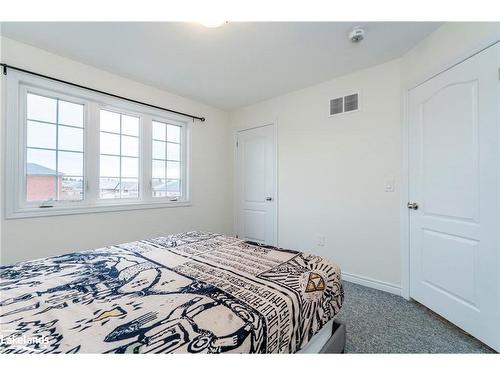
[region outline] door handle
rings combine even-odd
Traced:
[[[414,202],[410,203],[409,201],[407,204],[407,208],[409,209],[418,210],[418,204]]]
[[[266,201],[271,201],[274,199],[271,197],[266,197]]]

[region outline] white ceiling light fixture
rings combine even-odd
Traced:
[[[219,27],[228,23],[228,21],[217,19],[213,18],[215,19],[207,19],[199,21],[200,24],[208,28],[214,28]]]

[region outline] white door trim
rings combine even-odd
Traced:
[[[475,51],[471,51],[467,56],[463,56],[456,58],[448,63],[446,67],[442,67],[423,78],[418,82],[409,85],[403,90],[401,106],[402,107],[401,138],[401,173],[400,216],[400,246],[401,268],[401,296],[410,301],[410,235],[409,237],[410,228],[409,211],[407,207],[409,200],[409,123],[408,102],[410,90],[420,85],[442,73],[465,61],[500,42],[500,40],[493,41],[489,40],[484,43],[483,47],[478,47]]]
[[[274,246],[279,247],[279,240],[278,221],[279,211],[278,166],[279,165],[278,158],[278,124],[277,119],[269,122],[265,122],[260,125],[256,125],[239,128],[233,131],[233,176],[234,174],[233,183],[233,235],[238,236],[238,216],[239,210],[238,187],[238,152],[237,148],[238,136],[240,132],[259,128],[272,125],[274,133],[274,172],[274,197],[273,201],[274,205],[274,217],[273,221],[274,225],[275,243],[271,245]]]

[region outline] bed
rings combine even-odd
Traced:
[[[1,353],[286,353],[327,351],[328,345],[339,346],[334,334],[340,335],[339,324],[333,320],[342,306],[343,291],[339,266],[320,257],[262,245],[223,235],[195,231],[85,251],[0,267],[0,295]]]

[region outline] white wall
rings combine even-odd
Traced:
[[[196,229],[228,233],[232,233],[232,136],[228,126],[228,115],[224,111],[141,84],[6,38],[2,39],[2,61],[13,65],[124,96],[190,113],[202,115],[208,119],[205,123],[194,123],[192,134],[192,207],[185,207],[51,217],[39,218],[2,220],[1,255],[1,263],[6,264],[22,260],[54,255],[74,250],[90,248],[145,238],[162,234]]]
[[[399,219],[400,123],[400,60],[390,62],[235,111],[231,115],[231,124],[236,129],[267,124],[276,119],[278,123],[278,144],[279,246],[309,251],[328,257],[340,265],[344,273],[359,275],[396,285],[400,284]],[[361,111],[328,118],[329,99],[360,90]],[[384,184],[387,178],[394,178],[396,182],[396,192],[385,193]],[[319,236],[326,236],[326,243],[324,247],[317,246]]]
[[[474,22],[453,22],[445,24],[427,37],[411,50],[404,55],[401,63],[402,83],[403,87],[407,88],[411,87],[449,67],[453,63],[465,58],[500,39],[500,23]]]

